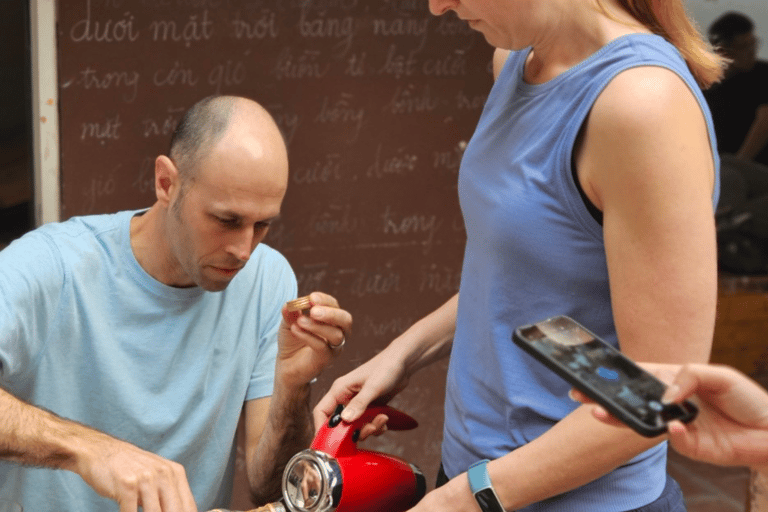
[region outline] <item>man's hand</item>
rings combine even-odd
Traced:
[[[291,456],[308,446],[312,435],[309,399],[310,395],[309,384],[339,354],[352,325],[352,318],[350,313],[340,308],[335,298],[319,292],[313,292],[309,297],[310,304],[308,314],[289,309],[286,304],[282,309],[283,318],[278,333],[278,352],[276,361],[275,384],[272,397],[247,401],[245,411],[246,449],[247,474],[254,503],[259,504],[274,500],[280,495],[280,480],[284,467]]]
[[[78,456],[77,467],[73,469],[100,495],[114,500],[120,505],[120,512],[136,512],[141,506],[145,512],[177,511],[188,512],[197,512],[196,504],[188,483],[184,467],[179,464],[138,448],[130,444],[94,431],[87,444],[82,446],[82,453]]]
[[[336,298],[320,292],[313,292],[310,296],[311,307],[307,316],[298,311],[290,311],[284,306],[282,311],[283,319],[278,335],[279,347],[277,359],[277,378],[290,387],[301,386],[316,378],[341,350],[352,327],[352,317],[350,313],[340,308]]]
[[[29,465],[73,471],[99,494],[119,503],[121,512],[136,512],[140,506],[147,512],[171,511],[196,512],[196,505],[182,466],[89,427],[66,419],[27,403],[0,389],[0,410],[4,411],[0,418],[0,451],[7,460]]]

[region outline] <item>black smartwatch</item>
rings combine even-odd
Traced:
[[[478,504],[483,512],[506,512],[502,506],[498,497],[493,487],[487,471],[487,465],[490,460],[482,460],[471,465],[467,472],[470,488]]]

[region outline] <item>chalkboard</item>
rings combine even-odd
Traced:
[[[433,18],[425,0],[64,0],[59,3],[58,52],[60,90],[61,218],[149,206],[154,201],[153,162],[156,155],[166,153],[169,137],[184,110],[200,98],[217,93],[246,95],[262,103],[275,117],[287,139],[291,167],[290,184],[280,221],[266,239],[289,259],[297,275],[301,294],[320,289],[334,295],[355,316],[355,326],[343,355],[315,386],[315,396],[323,392],[334,378],[368,359],[419,318],[457,292],[465,237],[455,186],[463,147],[472,132],[491,85],[491,49],[483,38],[452,14]],[[371,447],[399,455],[421,467],[432,482],[439,462],[445,368],[444,364],[423,371],[394,403],[418,419],[422,426],[412,433],[392,433],[372,442]]]

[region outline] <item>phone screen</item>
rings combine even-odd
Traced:
[[[661,400],[666,388],[665,384],[641,368],[615,348],[600,339],[570,318],[561,316],[518,329],[515,334],[515,342],[568,381],[572,385],[603,406],[620,419],[642,434],[648,436],[659,435],[666,430],[665,424],[672,419],[690,420],[692,404],[663,404]]]

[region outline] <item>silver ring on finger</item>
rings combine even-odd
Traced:
[[[346,342],[346,337],[344,336],[343,335],[341,343],[334,345],[329,342],[327,342],[328,347],[332,350],[337,351],[341,350],[344,346]]]

